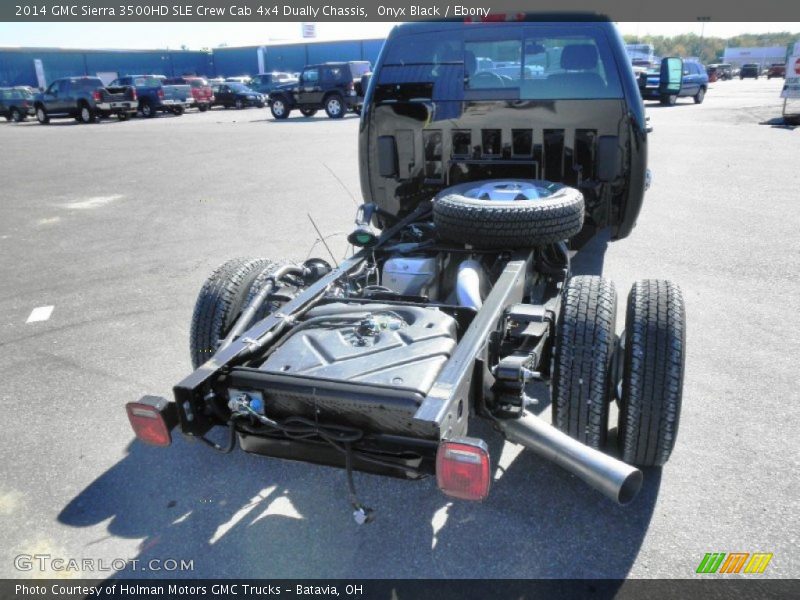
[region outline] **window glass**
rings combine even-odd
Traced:
[[[599,27],[561,23],[545,25],[507,24],[469,28],[458,27],[397,37],[390,42],[379,77],[378,84],[432,84],[433,100],[493,99],[526,100],[533,99],[584,99],[621,98],[623,94],[615,60],[603,30]]]
[[[310,69],[303,71],[302,77],[304,83],[309,84],[313,84],[318,82],[319,78],[319,74],[317,69]]]
[[[161,79],[151,76],[144,76],[142,77],[137,77],[133,78],[133,85],[139,87],[157,87],[161,85]]]

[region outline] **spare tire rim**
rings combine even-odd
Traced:
[[[508,181],[476,182],[476,186],[463,193],[468,198],[480,200],[501,201],[540,200],[551,196],[561,187],[556,184],[546,183],[537,184],[533,182],[515,181]]]

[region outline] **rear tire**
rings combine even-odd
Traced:
[[[662,95],[660,99],[660,104],[667,106],[674,106],[677,101],[677,95],[674,94],[670,95]]]
[[[681,408],[685,361],[685,308],[681,290],[676,284],[662,280],[643,280],[635,283],[628,297],[622,388],[618,428],[623,461],[640,466],[663,466],[669,458],[677,435]]]
[[[140,109],[142,116],[146,118],[152,118],[157,114],[152,104],[149,100],[145,100],[141,102]]]
[[[324,101],[325,111],[328,117],[332,119],[340,119],[344,117],[346,110],[342,96],[338,94],[330,94]]]
[[[124,112],[120,112],[116,114],[118,121],[126,121],[130,119],[130,113]]]
[[[193,368],[197,368],[213,356],[220,342],[230,330],[241,312],[245,307],[251,285],[259,274],[272,263],[264,258],[236,258],[226,262],[213,271],[202,287],[198,296],[193,313],[190,336],[190,352]]]
[[[94,112],[89,105],[84,103],[80,105],[78,118],[80,122],[84,124],[89,124],[97,122],[97,116]]]
[[[12,108],[10,115],[10,120],[17,123],[25,121],[26,118],[20,110],[16,108]]]
[[[200,104],[198,107],[200,112],[206,112],[211,107],[207,104]]]
[[[240,110],[244,108],[244,103],[241,99],[237,98],[235,101],[235,108],[238,110]]]
[[[552,405],[553,425],[571,437],[597,450],[603,450],[607,441],[609,406],[612,397],[613,379],[612,365],[615,347],[616,292],[612,282],[597,276],[575,276],[568,280],[563,291],[560,320],[557,333],[552,384]]]

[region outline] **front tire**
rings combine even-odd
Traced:
[[[597,276],[576,276],[569,279],[563,291],[560,318],[557,333],[552,384],[552,405],[553,425],[571,437],[597,450],[603,450],[607,441],[609,406],[612,397],[613,381],[612,365],[615,347],[616,292],[612,282]]]
[[[344,104],[343,98],[338,94],[332,94],[325,99],[325,111],[328,117],[332,119],[339,119],[343,118],[346,110]]]
[[[202,104],[198,105],[199,112],[205,112],[210,109],[210,105],[206,104]]]
[[[50,119],[44,106],[36,106],[36,117],[38,122],[43,125],[48,124]]]
[[[190,334],[190,352],[193,368],[197,368],[208,360],[215,353],[220,342],[227,334],[246,305],[251,286],[260,273],[272,264],[269,260],[262,258],[235,258],[224,263],[213,271],[200,290],[193,313]]]
[[[279,97],[272,100],[270,107],[271,113],[273,117],[277,120],[282,120],[288,118],[291,111],[285,99],[281,97]]]
[[[676,104],[678,95],[673,94],[668,95],[662,95],[660,99],[660,103],[665,106],[673,106]]]
[[[677,435],[681,408],[685,361],[685,310],[682,292],[678,286],[668,281],[658,280],[643,280],[635,283],[628,297],[622,385],[618,426],[619,440],[623,461],[640,466],[663,466],[669,458]]]
[[[701,87],[698,92],[693,98],[695,104],[702,104],[705,96],[706,90],[705,88]]]

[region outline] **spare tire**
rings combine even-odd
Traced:
[[[433,218],[440,238],[450,241],[467,244],[477,248],[498,249],[529,247],[554,243],[571,238],[581,230],[584,218],[584,198],[579,190],[556,183],[539,180],[522,180],[491,180],[463,183],[442,190],[433,200]]]

